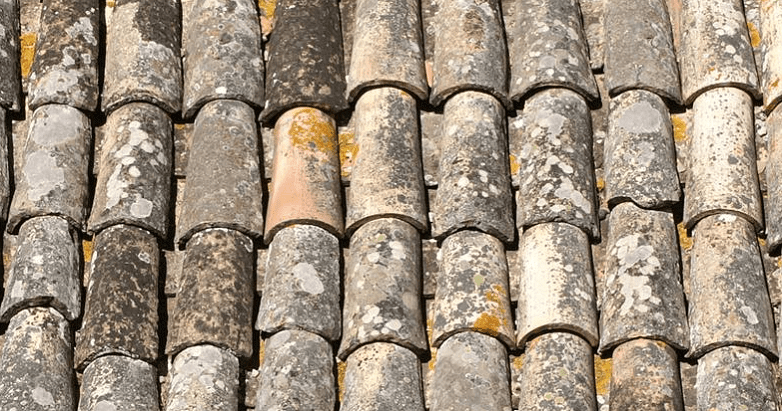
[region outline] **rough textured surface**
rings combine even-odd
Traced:
[[[168,116],[157,107],[146,103],[132,103],[123,106],[113,112],[107,119],[106,131],[100,152],[100,160],[94,200],[89,222],[89,230],[95,232],[114,224],[127,224],[139,226],[165,239],[167,233],[172,165],[172,123]]]
[[[676,154],[669,111],[661,98],[650,92],[642,90],[634,90],[625,92],[611,100],[609,123],[604,146],[605,195],[610,206],[629,200],[645,208],[658,209],[678,203],[681,197],[681,192],[676,165]]]
[[[414,353],[395,344],[383,343],[375,343],[358,348],[348,359],[344,382],[345,391],[341,405],[340,411],[376,411],[395,410],[424,411],[420,362]]]
[[[171,380],[168,392],[168,400],[166,406],[166,411],[181,411],[214,410],[237,411],[239,402],[239,362],[235,356],[226,350],[209,345],[200,345],[188,348],[176,355],[170,372]]]
[[[77,237],[71,230],[67,222],[59,217],[37,217],[29,220],[22,225],[18,236],[19,245],[11,261],[5,294],[0,309],[0,321],[7,322],[19,311],[32,306],[48,306],[56,309],[70,321],[79,317],[81,312],[81,289]]]
[[[276,232],[285,227],[295,224],[309,224],[318,226],[327,230],[338,237],[342,236],[344,229],[340,180],[340,169],[337,133],[335,121],[325,113],[314,108],[304,107],[288,111],[277,120],[274,131],[274,162],[272,170],[270,194],[267,212],[265,242],[270,243]]]
[[[510,348],[514,347],[514,337],[508,287],[508,268],[503,245],[500,241],[489,235],[472,231],[460,231],[444,240],[440,251],[442,255],[441,270],[437,279],[437,287],[435,297],[435,311],[432,340],[434,346],[439,346],[451,336],[464,331],[475,331],[496,337]]]
[[[446,125],[440,140],[439,181],[436,200],[433,205],[434,218],[432,232],[433,236],[441,239],[460,229],[477,229],[510,243],[516,237],[513,223],[512,200],[504,110],[499,101],[487,94],[469,91],[452,96],[445,105],[444,125]]]
[[[178,243],[182,246],[192,235],[204,229],[221,227],[236,230],[254,238],[263,237],[263,186],[260,165],[260,140],[252,108],[243,102],[228,100],[217,100],[206,104],[198,114],[190,148],[189,163],[183,203],[177,229]]]
[[[252,0],[233,0],[229,1],[207,0],[193,2],[188,29],[183,35],[188,40],[183,42],[185,46],[183,100],[182,110],[184,118],[192,118],[206,102],[217,99],[229,99],[238,100],[255,107],[263,107],[264,82],[264,68],[261,50],[261,30],[257,15],[256,6]]]
[[[771,1],[765,1],[760,4],[761,36],[762,39],[763,61],[756,61],[760,69],[763,99],[766,110],[770,111],[782,101],[782,3]]]
[[[60,0],[47,2],[43,8],[41,20],[42,30],[36,49],[36,53],[29,77],[29,109],[35,109],[41,105],[54,103],[68,105],[88,112],[95,111],[98,103],[98,73],[100,26],[100,17],[99,0]]]
[[[480,333],[465,332],[457,334],[450,338],[439,348],[435,364],[434,378],[432,382],[433,398],[429,408],[434,411],[452,411],[472,409],[511,411],[511,395],[510,390],[508,357],[505,346],[494,338]]]
[[[484,92],[494,96],[507,108],[512,108],[512,104],[508,96],[508,61],[500,0],[447,0],[439,2],[439,9],[434,18],[435,30],[435,44],[433,66],[433,83],[430,101],[434,106],[438,106],[457,93],[469,90]]]
[[[737,88],[719,88],[702,93],[695,101],[694,106],[693,130],[689,144],[689,173],[685,188],[684,215],[685,224],[690,230],[701,219],[708,215],[718,213],[734,213],[750,221],[759,233],[763,228],[763,220],[755,151],[752,104],[750,96]]]
[[[0,65],[0,105],[3,109],[13,111],[18,111],[22,109],[21,90],[20,54],[20,17],[19,0],[2,0],[0,3],[0,25],[3,29],[0,33],[0,56],[3,56]]]
[[[5,410],[46,411],[73,410],[75,405],[74,380],[74,372],[72,368],[72,342],[68,323],[58,312],[50,308],[32,308],[22,311],[13,317],[4,336],[4,341],[0,363],[0,409]]]
[[[101,104],[104,112],[110,112],[130,102],[145,102],[150,103],[169,113],[177,113],[181,110],[182,90],[182,75],[180,49],[180,21],[179,0],[118,0],[112,12],[110,22],[107,26],[106,61],[104,85]]]
[[[588,43],[590,64],[591,69],[594,71],[602,70],[604,66],[606,42],[605,23],[605,18],[606,0],[580,0],[579,3],[582,14],[583,26],[587,43]]]
[[[631,203],[623,203],[613,209],[609,216],[609,231],[605,261],[605,285],[603,293],[600,322],[601,326],[601,338],[600,351],[604,352],[623,342],[636,338],[658,339],[680,350],[689,348],[687,316],[680,275],[677,233],[673,216],[670,212],[640,209]]]
[[[614,351],[612,357],[610,408],[617,410],[651,411],[666,410],[673,410],[683,411],[684,407],[677,354],[671,347],[662,342],[645,339],[636,339],[619,345]]]
[[[380,219],[365,224],[351,237],[350,252],[345,268],[345,292],[343,312],[343,330],[339,353],[340,358],[346,359],[349,354],[361,345],[378,341],[393,342],[409,349],[423,358],[428,352],[421,298],[421,239],[415,228],[402,221],[394,219]]]
[[[566,222],[582,229],[593,239],[600,239],[597,209],[596,193],[592,157],[592,130],[589,110],[583,98],[568,89],[547,89],[536,94],[527,101],[522,116],[526,127],[514,128],[522,133],[521,139],[523,143],[520,153],[513,153],[521,162],[519,172],[518,215],[517,226],[523,228],[546,222]]]
[[[782,244],[782,108],[777,108],[767,117],[768,143],[768,162],[766,166],[766,179],[768,191],[768,195],[764,203],[766,221],[767,239],[770,250],[777,250]]]
[[[177,297],[177,302],[173,315],[169,320],[173,325],[173,330],[168,337],[166,353],[172,355],[188,347],[200,344],[210,344],[229,350],[241,359],[252,355],[252,327],[254,264],[253,244],[251,240],[242,234],[232,230],[222,229],[209,229],[200,232],[191,238],[186,250],[180,282],[180,292]]]
[[[348,197],[346,223],[350,233],[367,221],[377,218],[392,217],[404,220],[423,232],[428,231],[428,224],[421,155],[421,143],[418,125],[418,113],[415,99],[405,92],[394,88],[376,88],[364,92],[357,102],[354,116],[356,153],[351,178],[350,193]]]
[[[339,241],[332,235],[319,227],[304,225],[295,225],[279,231],[270,246],[263,291],[256,328],[265,333],[273,333],[286,329],[302,329],[322,336],[330,341],[338,340],[341,333],[340,292],[340,254]]]
[[[11,182],[13,179],[13,165],[8,163],[12,160],[9,156],[9,146],[13,140],[13,135],[10,129],[6,126],[6,111],[0,107],[0,122],[3,126],[0,129],[0,221],[5,221],[12,195],[11,188]],[[17,186],[15,189],[18,190]]]
[[[266,47],[270,57],[267,67],[266,84],[266,103],[260,119],[266,124],[275,121],[278,116],[286,111],[299,106],[312,107],[333,115],[347,108],[345,76],[339,9],[337,0],[278,0],[275,11],[275,28]]]
[[[587,100],[594,101],[599,98],[597,87],[591,72],[587,45],[582,26],[578,0],[519,0],[516,6],[516,22],[513,32],[508,33],[511,55],[515,55],[518,61],[514,61],[511,67],[512,74],[510,88],[511,97],[515,102],[520,102],[539,89],[551,87],[561,87],[568,88],[580,94]]]
[[[756,349],[773,358],[777,356],[773,317],[760,253],[752,227],[747,221],[730,214],[720,214],[704,218],[694,230],[688,291],[690,335],[691,346],[688,357],[696,358],[717,347],[729,345],[742,345]]]
[[[9,212],[8,231],[15,232],[23,221],[36,216],[51,215],[61,216],[79,230],[86,229],[85,224],[89,194],[89,173],[91,145],[92,138],[90,120],[79,110],[64,105],[46,105],[36,110],[33,114],[23,148],[22,157],[18,159],[14,195]]]
[[[355,17],[354,41],[350,57],[350,63],[347,86],[349,98],[352,102],[364,91],[372,87],[381,86],[391,86],[400,88],[422,100],[427,100],[428,88],[424,64],[422,31],[420,17],[420,0],[361,0],[356,2]]]
[[[520,410],[531,411],[566,410],[597,411],[592,348],[587,341],[573,334],[555,332],[544,334],[528,342],[525,350],[526,354],[519,379],[521,384]]]
[[[116,225],[97,233],[93,241],[93,254],[90,258],[90,270],[84,316],[81,330],[77,332],[76,343],[75,364],[78,369],[83,369],[89,362],[102,355],[117,354],[152,362],[158,358],[158,272],[160,265],[160,255],[156,238],[143,229],[124,225]]]
[[[317,335],[305,331],[287,330],[275,334],[265,341],[265,355],[261,370],[261,381],[256,404],[257,410],[284,411],[329,410],[335,409],[336,397],[333,352],[328,342]]]
[[[737,87],[752,95],[756,99],[760,100],[761,96],[758,87],[758,78],[744,12],[742,0],[683,0],[680,17],[682,32],[678,54],[680,64],[683,99],[686,105],[692,104],[698,95],[707,90],[719,87]]]
[[[517,318],[517,345],[522,348],[528,340],[541,332],[552,331],[569,331],[581,336],[593,346],[598,346],[598,329],[594,279],[592,269],[589,241],[587,235],[576,227],[565,223],[543,223],[530,228],[524,232],[519,243],[518,274],[519,292]]]
[[[717,349],[706,354],[698,362],[697,381],[695,386],[697,394],[697,404],[699,410],[751,410],[774,411],[778,409],[776,403],[777,393],[774,387],[774,379],[771,362],[762,354],[749,348],[731,346]]]
[[[99,358],[89,365],[84,372],[82,383],[82,390],[78,406],[79,411],[159,411],[157,379],[157,371],[155,367],[143,361],[121,356],[112,355]]]
[[[606,33],[605,62],[606,86],[613,97],[628,90],[641,89],[650,91],[677,104],[681,104],[682,100],[677,62],[674,50],[670,21],[665,0],[624,0],[611,2],[605,9],[605,27]]]

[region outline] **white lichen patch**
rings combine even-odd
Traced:
[[[26,157],[23,169],[23,174],[28,186],[27,196],[30,201],[37,202],[41,200],[50,193],[58,188],[64,188],[66,182],[65,177],[65,170],[57,164],[57,159],[49,153],[44,151],[36,151]]]
[[[325,288],[321,280],[319,279],[317,271],[313,265],[308,263],[297,263],[292,270],[295,281],[298,287],[305,292],[312,295],[318,295],[324,292]]]
[[[662,131],[663,118],[660,113],[648,101],[642,101],[632,105],[627,109],[623,111],[621,115],[617,120],[616,125],[621,128],[631,133],[653,133]]]

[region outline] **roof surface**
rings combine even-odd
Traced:
[[[777,326],[782,295],[782,83],[782,2],[767,0],[121,0],[0,0],[0,112],[6,125],[0,138],[0,209],[5,222],[0,338],[0,410],[433,410],[777,410],[780,404]]]

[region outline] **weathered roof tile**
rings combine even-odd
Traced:
[[[170,372],[171,381],[169,386],[166,407],[167,411],[213,410],[238,411],[239,395],[239,361],[230,351],[210,345],[198,345],[184,349],[174,357]]]
[[[763,60],[757,62],[760,68],[764,104],[767,110],[771,110],[782,101],[782,5],[778,2],[763,1],[760,6],[761,34],[763,54]]]
[[[118,355],[103,356],[97,359],[87,367],[83,374],[81,394],[79,400],[78,409],[82,411],[99,411],[103,409],[109,409],[119,411],[159,411],[157,371],[154,366],[146,362]]]
[[[0,105],[4,110],[17,111],[24,109],[21,97],[21,69],[19,57],[20,53],[20,11],[19,0],[1,0],[0,5],[0,39],[0,53],[3,57],[0,66]]]
[[[756,351],[744,347],[731,346],[716,349],[704,355],[698,362],[697,380],[696,384],[698,409],[714,409],[720,407],[727,407],[738,410],[744,409],[753,410],[774,411],[778,409],[776,402],[777,397],[771,363],[767,357]]]
[[[681,389],[679,365],[676,351],[668,345],[662,342],[648,339],[636,339],[620,344],[612,353],[613,363],[611,381],[610,409],[623,410],[652,411],[661,409],[684,410],[683,398]]]

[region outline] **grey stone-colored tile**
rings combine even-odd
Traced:
[[[202,107],[197,116],[191,146],[183,203],[177,229],[177,240],[181,248],[194,233],[209,228],[226,228],[238,231],[252,238],[261,238],[263,234],[263,185],[260,167],[259,137],[253,109],[243,102],[234,100],[213,100]]]
[[[691,348],[687,357],[696,358],[715,348],[728,345],[741,345],[751,347],[775,359],[777,352],[773,316],[760,254],[751,224],[741,218],[731,214],[719,214],[704,218],[694,229],[688,301]]]
[[[273,333],[287,329],[296,329],[305,330],[322,336],[330,341],[338,340],[341,332],[340,293],[340,255],[339,242],[333,235],[318,227],[303,224],[287,227],[278,232],[270,246],[266,274],[256,327],[264,333]]]
[[[0,5],[0,25],[3,29],[0,33],[0,55],[5,56],[0,65],[0,105],[4,110],[15,111],[23,110],[22,94],[21,67],[19,58],[20,54],[20,9],[19,0],[1,0]]]
[[[351,175],[350,190],[347,199],[346,225],[350,234],[366,222],[376,218],[400,218],[423,232],[428,231],[428,222],[422,164],[421,143],[418,125],[418,114],[415,98],[403,91],[395,88],[385,87],[368,90],[359,97],[354,113],[356,154]]]
[[[710,410],[715,409],[773,411],[777,410],[776,398],[778,394],[775,389],[771,361],[762,354],[747,347],[729,346],[716,349],[706,354],[698,360],[696,389],[697,393],[697,410]]]
[[[587,341],[573,334],[558,332],[544,333],[527,343],[522,371],[520,378],[522,395],[518,409],[526,411],[563,410],[574,411],[595,411],[597,407],[592,349]]]
[[[705,91],[717,87],[735,87],[743,90],[759,100],[761,96],[758,86],[758,77],[741,0],[683,0],[681,11],[681,46],[678,51],[683,98],[686,105],[692,104],[698,96]]]
[[[93,238],[93,251],[90,263],[90,272],[82,327],[76,337],[75,364],[81,371],[91,361],[100,356],[110,354],[123,355],[153,363],[158,357],[158,275],[160,256],[156,237],[143,229],[125,225],[115,225],[100,232]]]
[[[341,30],[338,1],[334,0],[279,0],[276,6],[274,29],[266,46],[270,56],[266,76],[266,100],[264,110],[261,114],[261,120],[266,124],[275,121],[278,116],[288,110],[301,106],[312,107],[333,115],[347,108],[345,71],[344,67]]]
[[[578,0],[520,0],[516,6],[516,19],[515,32],[508,33],[511,53],[519,61],[514,61],[510,86],[510,95],[515,102],[522,102],[530,95],[543,88],[554,87],[567,88],[582,95],[587,100],[594,101],[599,98],[597,87],[590,69],[589,52],[583,28]]]
[[[342,39],[344,55],[344,64],[348,71],[351,66],[351,59],[354,40],[356,34],[356,13],[357,1],[339,1],[340,17],[340,22],[342,34]],[[348,74],[348,82],[350,76]]]
[[[345,290],[343,310],[343,330],[339,353],[340,358],[344,360],[361,345],[379,341],[396,343],[424,357],[429,353],[423,316],[420,236],[414,227],[398,219],[378,219],[365,224],[351,236],[350,252],[345,269]]]
[[[606,5],[609,3],[605,0],[581,0],[579,1],[585,35],[589,50],[590,66],[593,71],[602,70],[604,65],[606,44],[605,19]]]
[[[672,213],[660,211],[642,209],[629,202],[616,206],[609,216],[609,231],[606,255],[606,278],[601,310],[600,325],[601,336],[600,351],[606,352],[617,345],[634,338],[658,339],[678,349],[685,350],[689,347],[687,315],[680,275],[677,231]]]
[[[318,335],[298,330],[287,330],[276,333],[265,341],[265,355],[261,370],[261,381],[256,406],[257,410],[280,410],[293,411],[316,410],[334,410],[336,401],[336,385],[334,369],[334,357],[330,344]]]
[[[201,344],[210,344],[227,349],[240,358],[252,356],[252,319],[254,290],[254,257],[252,240],[237,231],[219,228],[203,230],[189,240],[184,259],[176,308],[169,322],[173,324],[173,332],[169,333],[166,351],[170,355],[189,347]]]
[[[107,27],[104,84],[101,100],[102,111],[108,113],[130,102],[144,102],[153,104],[170,114],[177,113],[181,110],[182,100],[182,74],[180,45],[181,29],[179,0],[118,0],[111,14],[111,19]]]
[[[592,155],[592,137],[589,108],[581,96],[569,90],[552,88],[539,92],[530,98],[522,115],[525,127],[521,128],[523,145],[519,155],[520,160],[519,181],[520,187],[517,198],[518,217],[517,226],[523,228],[546,222],[566,222],[581,228],[594,240],[599,240],[600,236],[598,220],[596,192]]]
[[[663,342],[646,339],[636,339],[621,344],[613,351],[612,358],[613,362],[612,366],[610,408],[616,410],[653,411],[661,410],[684,411],[684,406],[680,378],[680,373],[677,355],[675,350]]]
[[[81,386],[81,393],[78,406],[78,411],[101,411],[105,410],[124,411],[160,411],[158,391],[157,369],[149,363],[119,355],[110,355],[98,358],[85,369]]]
[[[194,123],[179,123],[174,125],[173,142],[174,152],[174,166],[173,173],[176,178],[181,178],[186,177],[186,173],[190,150],[194,132]]]
[[[437,279],[432,344],[438,347],[455,334],[465,331],[472,331],[486,334],[497,338],[512,349],[515,344],[509,295],[508,270],[503,244],[491,235],[473,231],[460,231],[443,240],[441,270]]]
[[[241,101],[254,107],[262,107],[264,91],[264,67],[261,48],[261,29],[255,2],[251,0],[233,0],[229,2],[214,0],[193,2],[188,29],[182,36],[187,39],[185,45],[183,98],[182,109],[184,118],[192,118],[206,102],[217,99],[231,99]]]
[[[683,361],[679,363],[681,388],[683,399],[683,407],[684,411],[697,411],[697,394],[696,387],[698,366],[699,365]]]
[[[674,48],[669,16],[665,0],[644,0],[638,1],[624,0],[622,1],[611,1],[609,6],[605,8],[605,30],[606,34],[605,61],[605,71],[607,87],[610,94],[614,96],[626,91],[640,89],[654,93],[676,104],[682,104],[682,99],[678,68]]]
[[[429,404],[430,411],[450,411],[474,409],[511,411],[511,401],[508,358],[505,346],[496,339],[481,333],[463,332],[448,338],[438,351],[432,384],[432,400]]]
[[[443,114],[431,111],[420,110],[421,144],[422,157],[425,185],[428,187],[436,187],[439,179],[439,161],[441,149],[440,144],[442,132]],[[433,0],[424,0],[427,1],[435,1]]]
[[[761,68],[765,53],[763,46],[761,30],[760,1],[762,0],[742,0],[747,26],[750,41],[753,51],[754,59],[758,73],[761,77],[761,92],[763,91],[762,86],[763,81]]]
[[[761,76],[761,83],[765,108],[769,111],[778,105],[782,100],[782,5],[778,2],[761,2],[760,9],[760,36],[762,40],[763,60],[757,62]]]
[[[436,240],[430,239],[426,239],[422,240],[421,255],[422,253],[423,288],[422,290],[424,298],[433,298],[435,294],[437,280],[440,270],[440,257],[439,248]]]
[[[376,411],[397,409],[415,411],[424,411],[420,362],[414,353],[403,347],[389,343],[374,343],[361,347],[348,358],[344,381],[345,391],[339,411]]]
[[[74,410],[76,400],[74,374],[72,363],[72,341],[68,323],[65,318],[52,308],[37,307],[21,311],[12,318],[7,330],[0,360],[0,409],[7,410],[44,411]]]
[[[592,269],[589,240],[586,234],[576,227],[565,223],[543,223],[527,229],[522,236],[519,246],[519,295],[516,321],[517,329],[517,346],[522,348],[531,337],[546,331],[569,331],[581,336],[593,346],[598,346],[598,326],[594,277]]]
[[[100,32],[100,0],[60,0],[46,2],[42,10],[41,23],[42,29],[36,45],[36,53],[29,77],[29,107],[33,110],[45,104],[65,104],[89,112],[96,110],[98,102],[98,72]]]
[[[782,244],[782,108],[777,108],[770,113],[767,119],[768,141],[768,161],[766,165],[765,174],[767,185],[767,198],[765,198],[763,204],[765,211],[767,241],[771,250],[777,250]]]
[[[432,105],[439,106],[457,93],[468,91],[478,91],[492,95],[501,102],[504,107],[511,109],[513,105],[508,97],[508,59],[500,0],[439,0],[437,13],[434,18],[435,42],[433,65],[433,84],[430,99]]]
[[[478,92],[466,91],[451,97],[445,104],[443,123],[445,127],[440,139],[439,180],[437,195],[432,207],[434,214],[432,233],[434,237],[441,239],[460,229],[474,229],[488,233],[508,243],[515,239],[512,207],[513,203],[508,160],[508,142],[505,121],[505,111],[499,101],[490,95]]]
[[[205,344],[187,348],[176,355],[169,373],[171,379],[169,387],[165,411],[171,411],[221,410],[236,411],[239,407],[239,361],[230,351]]]
[[[11,160],[9,148],[9,144],[13,143],[13,133],[6,120],[6,111],[0,107],[0,221],[5,221],[12,195],[11,188],[11,182],[13,178],[13,165],[9,164]]]
[[[167,114],[156,106],[146,103],[132,103],[123,106],[112,112],[107,119],[105,139],[100,154],[100,165],[94,190],[95,195],[88,226],[90,232],[96,232],[106,227],[116,224],[129,224],[143,228],[163,238],[167,236],[172,166],[172,123]]]
[[[286,112],[277,120],[274,130],[274,156],[271,179],[270,196],[267,207],[265,240],[267,244],[271,242],[276,233],[285,227],[295,224],[315,225],[325,229],[339,238],[344,234],[344,226],[337,128],[334,119],[327,114],[317,109],[309,107],[301,107]]]
[[[15,232],[21,223],[32,217],[48,215],[57,215],[65,219],[78,230],[84,230],[89,198],[89,177],[91,133],[90,119],[77,109],[62,105],[46,105],[38,109],[33,113],[27,135],[24,141],[21,156],[15,159],[19,164],[15,180],[15,189],[9,212],[7,229]]]
[[[41,306],[54,308],[69,320],[73,320],[79,317],[81,313],[80,255],[76,235],[66,221],[58,217],[38,217],[26,221],[19,230],[18,247],[11,262],[8,281],[5,287],[5,295],[0,308],[0,321],[7,322],[21,310],[30,307]]]
[[[623,201],[631,201],[645,208],[657,209],[678,203],[681,197],[681,190],[676,167],[676,156],[670,114],[663,100],[653,93],[643,90],[633,90],[625,92],[611,100],[611,110],[604,148],[605,184],[605,194],[609,205],[613,206]]]
[[[685,189],[684,212],[684,221],[688,229],[692,229],[698,221],[708,215],[718,213],[734,213],[751,222],[759,233],[763,228],[763,219],[755,152],[752,105],[751,97],[739,88],[717,88],[703,93],[694,102],[693,132],[689,144],[689,171]]]
[[[424,64],[423,39],[420,17],[420,0],[358,0],[344,3],[355,3],[355,26],[353,36],[352,50],[345,50],[346,54],[350,52],[350,64],[347,79],[347,89],[350,101],[354,101],[364,91],[372,87],[383,86],[400,88],[422,100],[427,100],[428,88]]]

